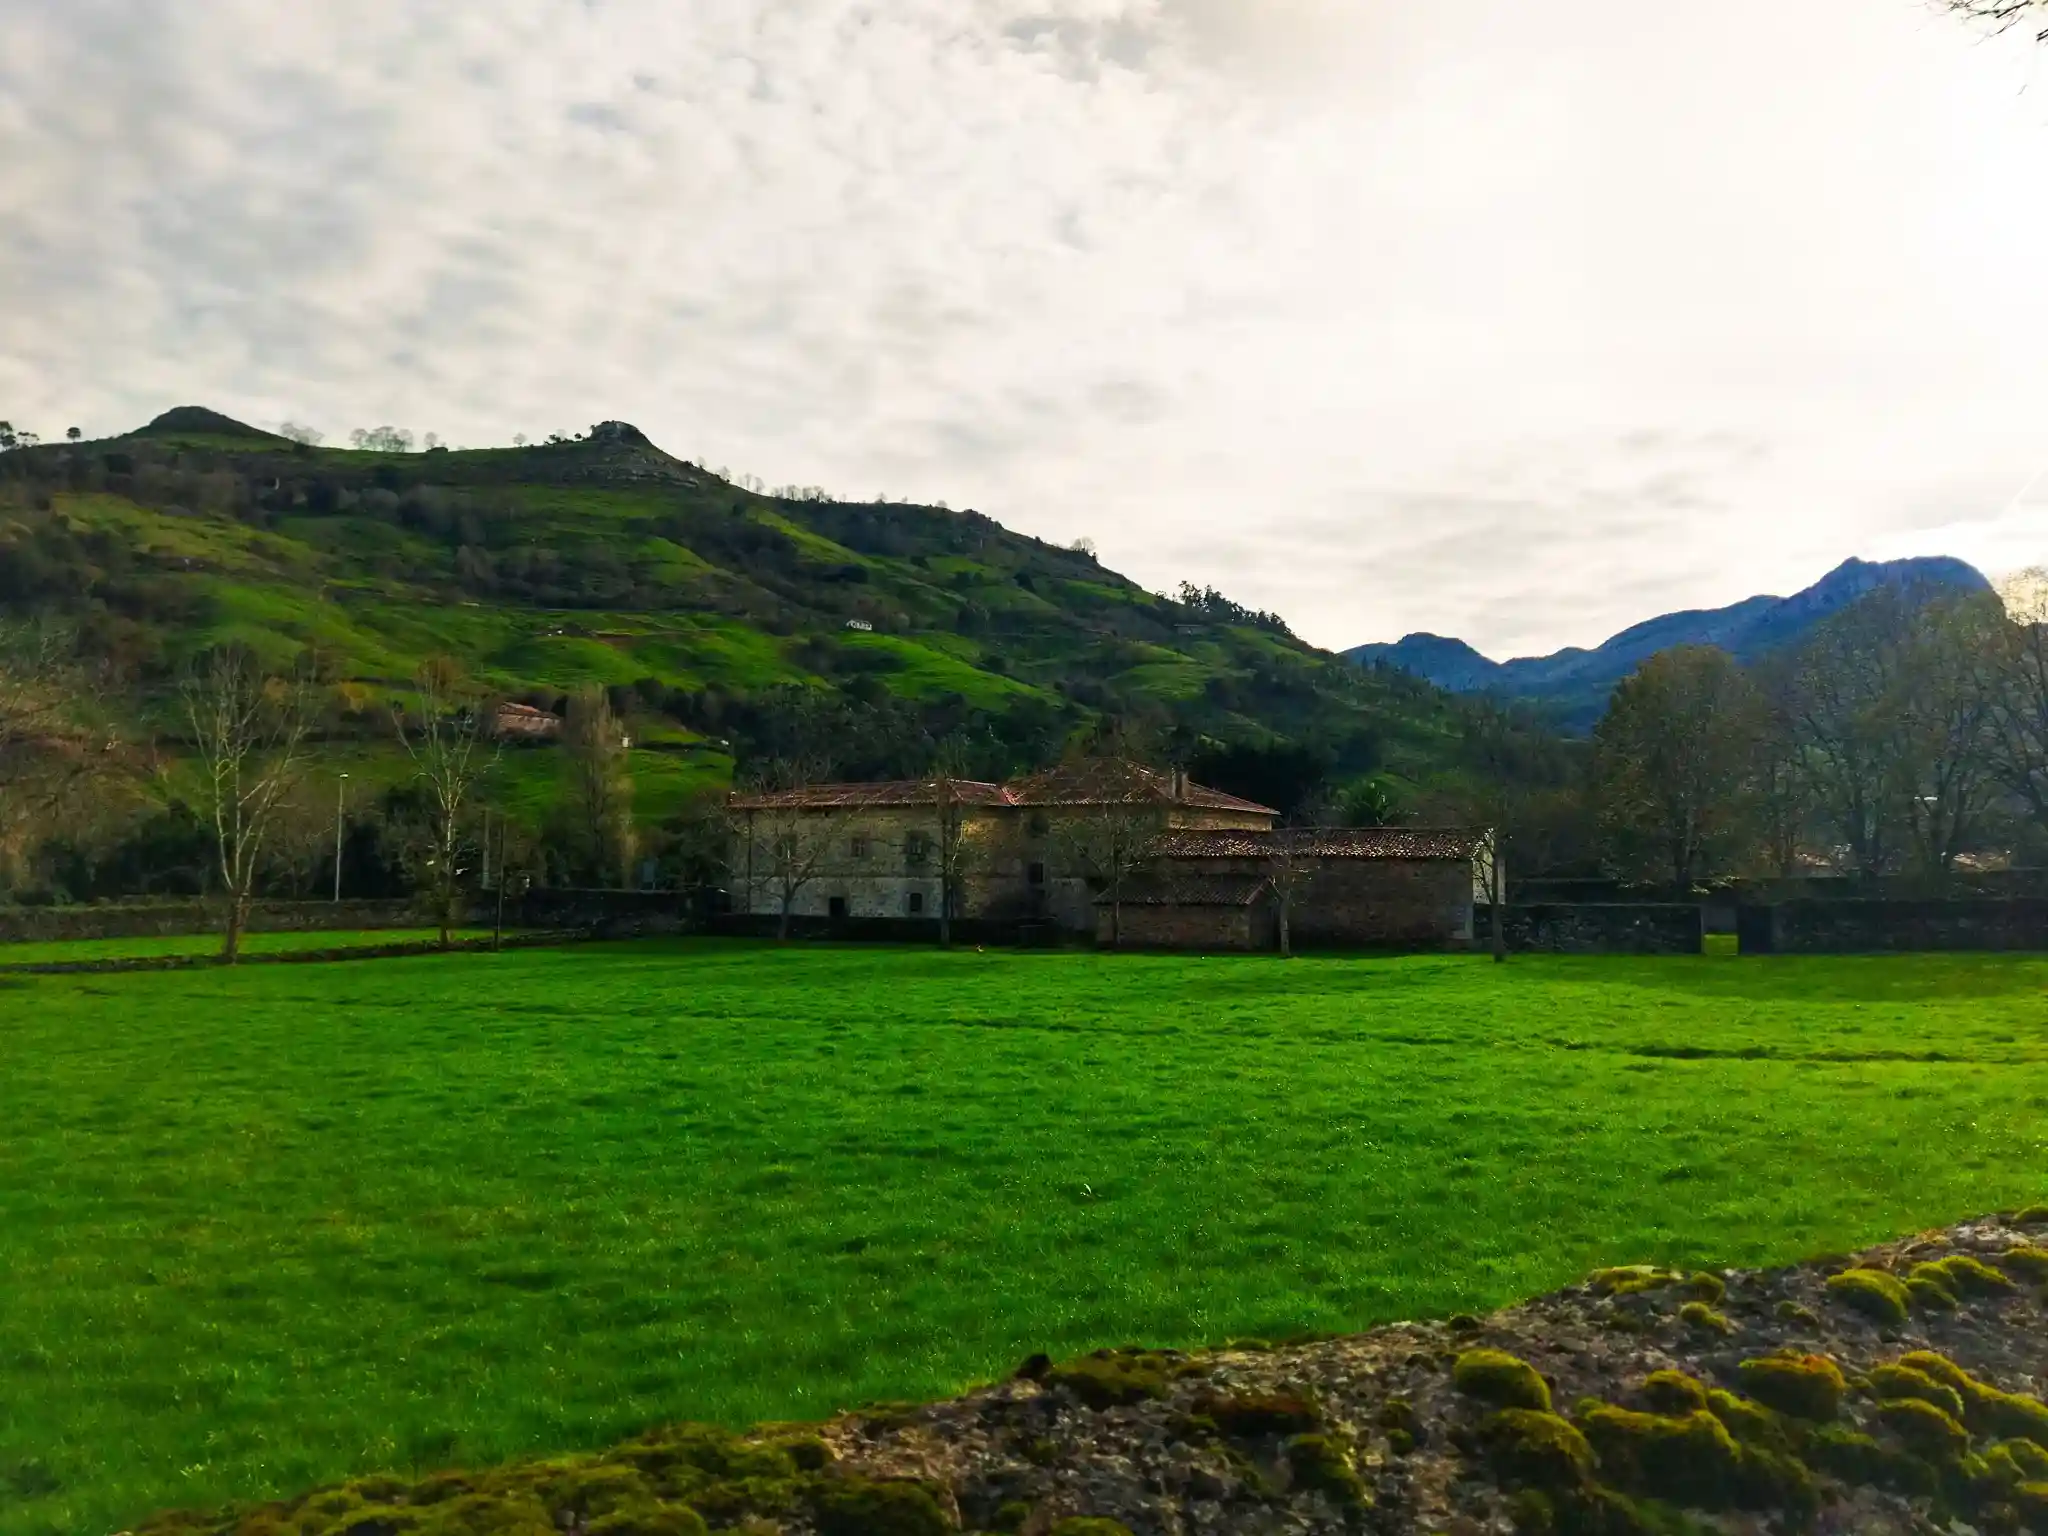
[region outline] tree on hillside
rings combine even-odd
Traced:
[[[416,711],[394,707],[393,718],[397,734],[409,757],[425,801],[427,816],[414,858],[419,889],[431,899],[443,949],[449,946],[456,902],[464,869],[465,838],[478,784],[493,763],[490,716],[480,692],[468,686],[454,660],[438,656],[421,664],[414,677]]]
[[[1747,836],[1748,794],[1759,720],[1756,690],[1732,658],[1715,646],[1681,646],[1654,655],[1620,684],[1594,734],[1594,773],[1600,826],[1610,859],[1624,871],[1668,881],[1680,893],[1733,860]]]
[[[1791,879],[1798,871],[1801,851],[1815,810],[1814,794],[1796,730],[1791,671],[1781,658],[1773,657],[1752,670],[1751,679],[1756,692],[1757,712],[1750,787],[1754,848],[1763,865],[1781,879]]]
[[[626,883],[634,853],[633,794],[627,735],[603,689],[590,685],[570,699],[561,734],[567,777],[566,812],[576,855],[587,877]]]
[[[13,449],[35,447],[40,441],[39,436],[34,432],[16,427],[8,421],[0,420],[0,452],[5,452]]]
[[[88,790],[107,769],[112,741],[99,717],[97,677],[76,657],[74,636],[61,626],[43,620],[0,620],[0,878],[26,852],[32,841],[48,839],[53,832],[73,830],[99,801]]]
[[[268,835],[303,766],[303,749],[312,707],[310,683],[302,673],[283,678],[268,673],[247,650],[228,645],[206,655],[183,679],[181,691],[200,771],[199,808],[212,827],[219,873],[227,900],[222,951],[224,963],[237,963]]]

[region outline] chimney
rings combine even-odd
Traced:
[[[1188,780],[1185,768],[1177,766],[1171,772],[1171,789],[1172,799],[1176,802],[1184,802],[1187,796]]]

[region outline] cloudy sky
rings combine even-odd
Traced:
[[[0,415],[45,431],[117,432],[179,402],[345,432],[388,422],[473,447],[619,417],[678,454],[780,482],[977,507],[1042,538],[1094,538],[1106,562],[1157,588],[1187,577],[1287,614],[1306,637],[1333,646],[1434,629],[1504,656],[1593,641],[1650,613],[1800,587],[1845,557],[1951,552],[1997,570],[2048,557],[2048,48],[1981,38],[1918,0],[1549,0],[435,0],[9,0],[0,90]]]

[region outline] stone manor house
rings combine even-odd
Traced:
[[[939,916],[1062,930],[1129,947],[1258,950],[1277,946],[1283,905],[1295,945],[1440,950],[1472,946],[1493,848],[1491,835],[1468,829],[1282,829],[1274,809],[1127,761],[1090,758],[1001,785],[953,779],[822,785],[734,796],[731,901],[736,914],[873,928],[882,921],[933,923]]]

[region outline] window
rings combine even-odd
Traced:
[[[1029,835],[1035,838],[1043,837],[1047,835],[1049,828],[1048,820],[1044,812],[1035,812],[1029,817],[1028,826]]]
[[[922,866],[929,856],[929,842],[923,833],[912,833],[906,838],[905,851],[906,862],[912,866]]]
[[[913,916],[921,915],[924,910],[924,895],[920,892],[909,892],[906,898],[906,907],[908,915]]]
[[[855,835],[851,840],[851,855],[856,860],[865,860],[869,854],[869,839],[864,835]]]
[[[829,918],[836,921],[846,919],[848,915],[848,902],[846,897],[842,895],[836,895],[829,898],[828,907]]]
[[[1046,883],[1046,866],[1042,863],[1033,863],[1029,866],[1028,877],[1029,884],[1034,887],[1043,887]]]

